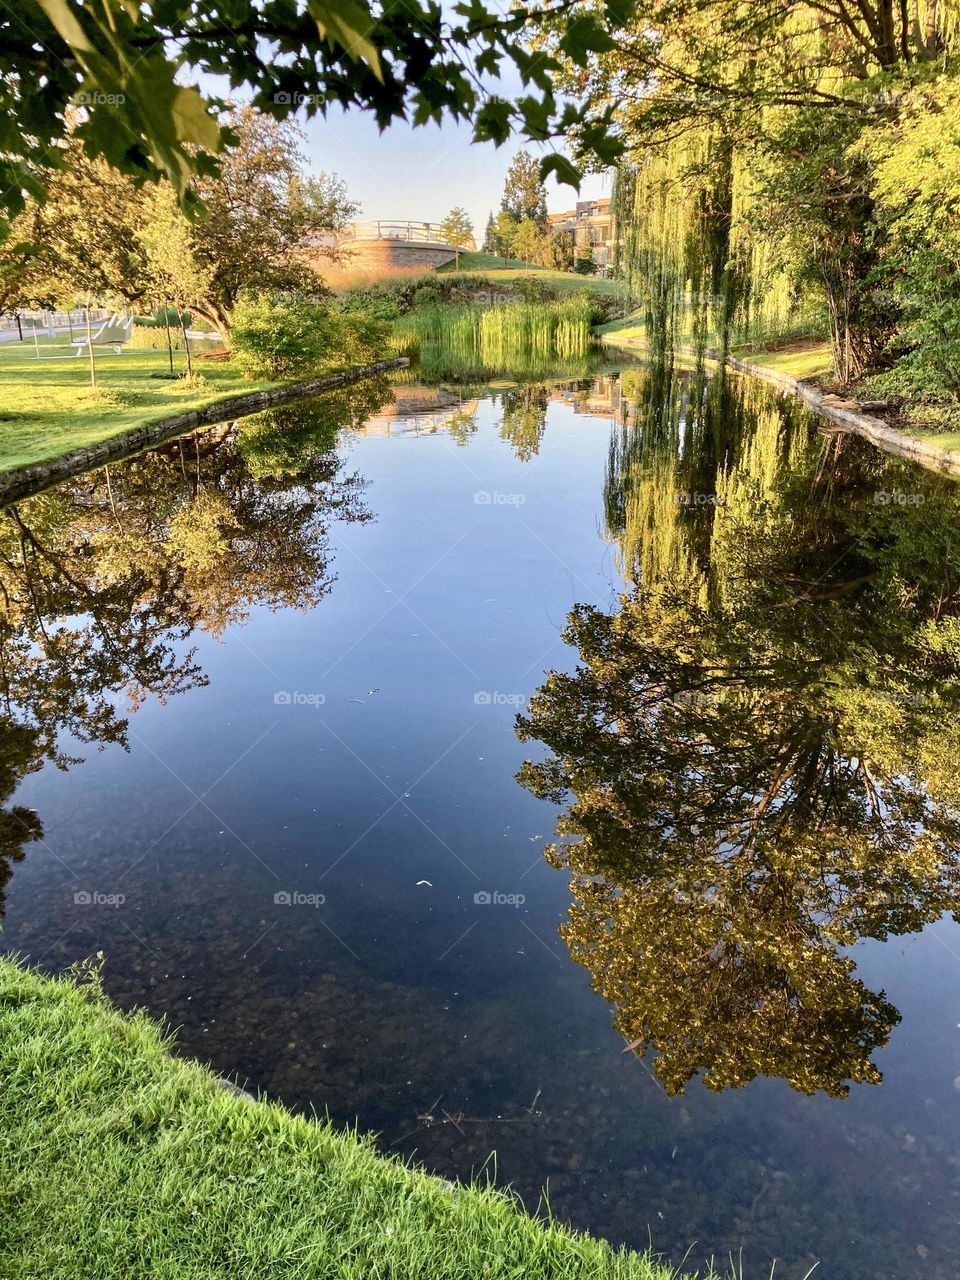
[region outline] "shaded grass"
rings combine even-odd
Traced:
[[[0,957],[0,1269],[4,1280],[206,1280],[216,1277],[335,1280],[670,1280],[671,1271],[642,1255],[612,1250],[607,1244],[525,1215],[507,1195],[479,1186],[459,1188],[374,1152],[370,1142],[268,1103],[257,1104],[224,1090],[207,1068],[168,1056],[168,1042],[145,1014],[121,1015],[101,996],[95,976],[83,986],[39,975]]]
[[[111,350],[96,351],[98,386],[91,389],[88,358],[36,359],[33,342],[0,344],[0,471],[44,460],[112,438],[126,431],[186,411],[214,403],[219,399],[272,384],[246,381],[232,364],[195,360],[194,366],[198,376],[192,381],[166,381],[150,375],[169,371],[166,351],[128,350],[118,356]],[[71,349],[60,339],[45,339],[40,350],[48,355],[67,355]],[[182,370],[184,357],[175,355],[175,370]]]

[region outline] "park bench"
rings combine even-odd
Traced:
[[[96,331],[87,336],[72,339],[71,345],[77,348],[76,355],[80,357],[89,346],[111,346],[118,355],[131,338],[133,326],[133,317],[121,320],[115,313],[102,323]]]

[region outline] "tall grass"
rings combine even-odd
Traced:
[[[368,266],[352,265],[346,262],[319,269],[328,286],[338,292],[359,288],[388,285],[399,282],[421,281],[426,282],[433,279],[433,272],[421,266],[396,266],[381,264]]]
[[[590,346],[591,309],[588,303],[575,299],[569,301],[545,303],[517,303],[482,306],[443,304],[420,308],[398,322],[394,331],[393,345],[408,354],[419,353],[422,361],[433,366],[446,364],[462,371],[517,371],[585,358]]]

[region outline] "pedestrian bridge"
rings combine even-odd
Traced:
[[[348,272],[354,270],[371,270],[395,267],[435,268],[455,259],[457,248],[445,241],[439,223],[381,219],[352,222],[338,237],[338,246],[343,252],[342,270]]]
[[[343,241],[391,240],[410,244],[428,244],[453,250],[454,246],[449,245],[444,239],[441,224],[428,222],[378,220],[351,222],[340,238]]]

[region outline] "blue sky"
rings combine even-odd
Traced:
[[[558,149],[557,143],[541,147],[517,137],[497,148],[492,143],[473,144],[471,124],[446,120],[442,126],[431,124],[416,128],[403,122],[394,123],[381,135],[371,114],[331,106],[327,115],[307,119],[302,109],[293,117],[306,133],[305,151],[309,170],[336,174],[345,181],[350,197],[360,204],[359,219],[439,221],[456,205],[468,210],[479,245],[488,214],[499,209],[506,172],[516,152],[523,149],[542,154]],[[612,173],[585,176],[579,194],[572,188],[558,185],[552,173],[546,182],[549,212],[557,212],[571,208],[576,200],[611,194]],[[513,99],[525,91],[516,68],[504,65],[502,77],[480,76],[487,89]],[[229,88],[217,77],[203,74],[193,77],[203,90],[229,98]],[[233,96],[236,103],[245,100],[241,91]]]
[[[471,144],[471,127],[448,121],[441,127],[431,125],[415,128],[399,122],[381,134],[370,116],[333,109],[325,119],[299,120],[307,135],[306,151],[311,169],[335,173],[345,181],[351,197],[361,203],[361,218],[439,221],[455,204],[465,208],[473,220],[475,233],[481,239],[488,212],[499,208],[505,174],[513,155],[524,146],[521,138],[496,148],[491,144]],[[551,176],[547,183],[549,211],[558,211],[571,207],[578,197],[572,188],[558,186]],[[610,194],[611,180],[609,176],[587,175],[582,185],[580,199]]]

